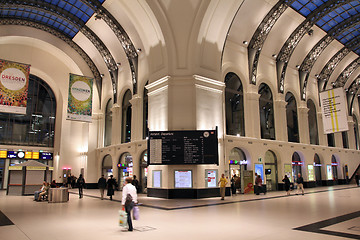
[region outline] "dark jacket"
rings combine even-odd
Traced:
[[[106,180],[104,177],[100,177],[102,178],[99,178],[98,183],[98,188],[101,189],[105,189],[107,185]]]
[[[290,189],[290,182],[289,178],[285,178],[281,181],[284,182],[286,192],[287,191]]]
[[[77,180],[77,185],[80,189],[80,187],[83,188],[84,188],[85,184],[85,181],[83,177],[79,177]]]
[[[297,178],[297,183],[299,184],[303,184],[303,176],[302,178],[301,176]]]
[[[117,186],[117,184],[115,180],[116,179],[111,178],[109,180],[108,178],[107,185],[107,196],[111,196],[114,195],[114,190]]]

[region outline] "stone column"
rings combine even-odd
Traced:
[[[275,131],[275,136],[276,140],[281,141],[286,141],[288,140],[287,127],[284,127],[287,125],[286,112],[286,108],[287,102],[283,100],[276,100],[274,103],[274,111]]]
[[[246,137],[259,138],[261,138],[260,120],[259,109],[259,99],[260,95],[256,92],[250,92],[244,95],[244,103],[245,123],[245,133]]]
[[[121,129],[122,123],[121,110],[121,106],[117,103],[113,105],[112,109],[111,107],[112,117],[112,133],[111,137],[112,141],[111,140],[111,145],[116,145],[121,143]]]
[[[310,144],[309,126],[308,123],[309,123],[308,119],[308,115],[309,109],[306,107],[303,106],[298,108],[298,124],[299,138],[299,142],[305,144]]]
[[[352,116],[348,116],[348,128],[349,126],[348,135],[347,133],[348,137],[349,149],[355,149],[356,151],[355,135],[354,130],[354,126],[355,124],[353,120]]]
[[[319,145],[326,146],[328,146],[327,136],[328,135],[324,134],[323,122],[322,117],[322,113],[320,112],[321,113],[317,113],[318,132],[319,141]]]
[[[134,141],[142,140],[143,126],[142,106],[142,98],[138,95],[134,95],[130,102],[132,106],[132,110],[131,129],[131,139],[132,143]]]

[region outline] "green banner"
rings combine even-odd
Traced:
[[[29,83],[30,65],[19,63],[14,62],[0,59],[0,111],[2,112],[22,114],[26,114],[27,101],[28,87]]]
[[[93,82],[93,78],[72,74],[70,72],[68,100],[67,117],[68,120],[75,120],[80,121],[91,122],[92,110]]]

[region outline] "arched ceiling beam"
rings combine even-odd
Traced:
[[[317,75],[318,82],[318,86],[319,92],[324,91],[331,76],[331,75],[335,69],[341,61],[343,59],[351,52],[351,50],[345,47],[344,47],[336,53],[327,63],[324,67],[319,75]]]
[[[97,1],[85,0],[80,0],[85,4],[94,10],[98,14],[94,17],[97,19],[102,19],[111,29],[114,33],[118,39],[126,54],[128,59],[131,71],[132,76],[133,94],[137,94],[138,72],[138,56],[137,51],[129,36],[128,36],[126,32],[114,16]],[[113,82],[113,89],[115,84],[117,90],[117,79],[115,83]]]
[[[66,22],[74,24],[78,26],[80,30],[92,43],[96,48],[102,57],[107,67],[111,77],[113,88],[114,102],[117,103],[117,96],[118,68],[116,63],[113,57],[110,52],[106,46],[96,34],[89,28],[85,24],[82,20],[73,15],[68,12],[64,11],[52,4],[47,4],[43,2],[38,2],[34,4],[35,1],[31,0],[29,1],[10,1],[15,3],[9,3],[3,4],[1,1],[0,8],[13,8],[34,9],[58,17]],[[19,19],[27,19],[26,17]]]
[[[359,57],[356,59],[346,67],[343,71],[338,77],[335,82],[334,81],[333,87],[344,87],[347,81],[358,67],[359,67],[360,61],[360,57]]]
[[[270,32],[272,28],[283,13],[295,0],[283,0],[285,1],[280,0],[276,4],[269,12],[264,18],[258,27],[253,36],[249,44],[248,49],[249,76],[250,84],[256,84],[257,68],[261,51],[265,41]]]
[[[283,93],[285,76],[288,62],[294,50],[302,38],[306,34],[312,34],[311,27],[322,17],[327,14],[331,12],[342,5],[348,3],[348,0],[330,0],[323,4],[315,10],[310,14],[308,16],[293,32],[287,40],[281,49],[277,57],[276,62],[277,71],[278,89],[279,93]],[[301,94],[301,99],[304,100],[306,99],[305,93]]]
[[[322,38],[312,49],[307,55],[303,61],[299,69],[299,78],[301,89],[301,95],[306,95],[306,88],[310,72],[313,66],[318,58],[327,46],[337,37],[351,28],[359,24],[360,18],[360,13],[351,17],[337,25],[329,31],[327,35]]]
[[[339,62],[353,50],[357,48],[360,44],[360,35],[359,37],[352,39],[348,44],[347,42],[347,46],[338,51],[328,62],[317,77],[318,80],[318,84],[319,92],[325,90],[328,82],[334,70],[337,66]],[[334,87],[335,83],[333,83]]]
[[[347,92],[346,93],[347,101],[349,110],[348,108],[348,111],[349,115],[352,116],[353,112],[352,110],[354,101],[360,88],[360,76],[359,74],[349,87]]]
[[[30,27],[38,29],[46,32],[49,33],[62,40],[75,50],[83,59],[87,64],[93,75],[95,79],[95,81],[98,91],[99,99],[101,99],[102,85],[102,78],[100,73],[96,66],[92,60],[86,53],[83,49],[74,42],[67,36],[66,36],[62,33],[46,25],[39,23],[27,20],[20,19],[16,19],[0,18],[0,25],[17,25]]]

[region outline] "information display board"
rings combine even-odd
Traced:
[[[40,159],[45,160],[52,160],[53,158],[53,153],[47,152],[41,152],[40,155]]]
[[[162,171],[160,170],[154,170],[153,173],[153,188],[161,188],[162,178]]]
[[[187,170],[177,171],[176,169],[175,174],[175,188],[192,188],[192,172],[191,170]]]
[[[151,165],[171,165],[194,164],[218,164],[218,147],[217,130],[200,130],[198,131],[149,131],[148,147],[149,159],[148,163]]]

